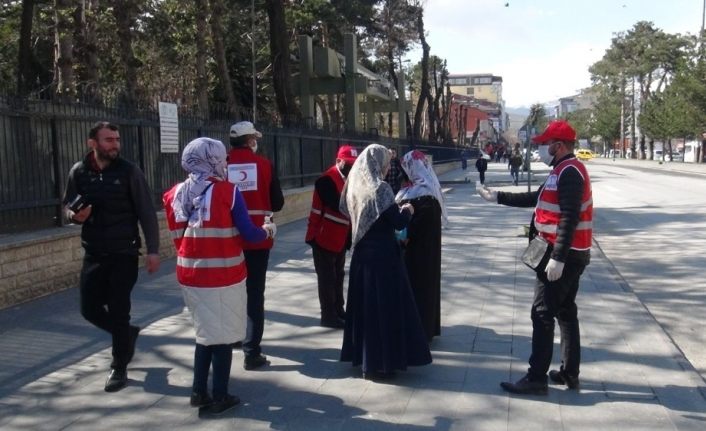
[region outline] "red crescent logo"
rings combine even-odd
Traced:
[[[247,175],[246,171],[240,171],[241,175],[242,175],[239,181],[243,181],[247,179]]]

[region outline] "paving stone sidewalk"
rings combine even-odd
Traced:
[[[381,384],[360,379],[360,370],[338,361],[342,332],[318,327],[318,299],[311,252],[304,242],[305,220],[281,226],[271,258],[266,300],[267,316],[263,349],[273,363],[260,371],[244,371],[241,351],[234,354],[230,391],[240,396],[244,403],[218,419],[199,419],[196,410],[189,407],[194,334],[173,275],[174,260],[165,262],[158,276],[141,275],[134,293],[133,314],[135,322],[143,326],[135,359],[129,369],[130,384],[124,390],[109,395],[102,390],[110,355],[108,338],[85,323],[78,312],[76,288],[0,312],[0,430],[160,429],[315,430],[617,430],[706,430],[706,401],[699,390],[703,382],[641,304],[608,259],[597,248],[584,275],[578,299],[583,343],[582,389],[578,392],[552,386],[547,397],[510,396],[502,391],[498,382],[523,376],[530,349],[531,324],[529,316],[534,274],[517,260],[528,241],[521,235],[532,211],[487,204],[474,194],[475,172],[457,170],[441,176],[451,189],[446,195],[451,224],[444,232],[442,271],[442,335],[432,342],[433,364],[401,373],[393,380]],[[508,175],[503,164],[490,164],[488,179],[502,185]],[[504,186],[509,190],[523,190],[523,186]]]

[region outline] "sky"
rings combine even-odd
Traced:
[[[580,89],[590,86],[589,66],[602,58],[616,33],[628,31],[640,20],[650,21],[667,33],[698,34],[702,24],[703,0],[426,0],[424,20],[432,55],[448,60],[448,69],[451,74],[490,73],[503,78],[503,98],[509,108],[527,107],[534,103],[542,103],[577,94]],[[421,58],[421,49],[417,49],[409,58],[416,62]]]

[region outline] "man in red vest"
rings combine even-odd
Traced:
[[[276,172],[268,159],[257,154],[258,142],[262,135],[251,122],[242,121],[232,125],[230,131],[230,141],[231,149],[228,155],[228,180],[237,185],[246,203],[251,221],[257,226],[261,226],[273,213],[281,210],[284,204],[284,198]],[[248,325],[245,340],[243,340],[244,368],[249,371],[270,363],[261,352],[261,342],[264,330],[264,296],[266,275],[270,251],[274,240],[270,238],[256,243],[244,241],[243,247],[248,276],[246,280]]]
[[[321,308],[321,326],[339,329],[343,329],[345,325],[344,299],[343,294],[344,270],[346,249],[350,247],[350,222],[347,216],[339,211],[339,203],[342,190],[347,176],[358,154],[357,150],[353,146],[345,145],[339,148],[334,165],[324,172],[315,182],[311,211],[308,220],[308,226],[305,240],[312,248],[315,268],[317,275],[319,300]]]
[[[479,189],[479,194],[488,201],[516,207],[536,207],[530,229],[530,239],[539,236],[548,243],[547,252],[535,270],[537,274],[531,316],[533,324],[532,345],[528,373],[516,382],[501,382],[502,388],[511,393],[539,395],[547,395],[547,372],[552,383],[565,385],[570,389],[579,389],[580,340],[579,325],[575,300],[579,286],[579,279],[590,259],[590,251],[592,240],[592,213],[593,205],[590,179],[586,168],[573,154],[576,137],[574,129],[565,120],[557,120],[550,123],[542,134],[532,139],[539,144],[540,159],[553,168],[544,184],[535,192],[517,193],[497,192],[484,187]],[[555,318],[559,324],[561,335],[561,350],[562,364],[559,370],[549,370],[552,358]]]

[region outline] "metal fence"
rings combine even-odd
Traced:
[[[58,226],[63,223],[60,204],[70,168],[88,152],[86,141],[89,130],[95,122],[101,120],[110,121],[119,126],[121,138],[121,156],[140,165],[153,192],[155,205],[161,207],[161,194],[183,178],[185,174],[180,165],[180,153],[161,153],[160,146],[158,113],[150,110],[132,110],[119,108],[0,97],[0,234],[4,234]],[[458,160],[460,152],[454,147],[428,146],[421,142],[388,138],[375,135],[337,134],[315,129],[284,128],[257,124],[265,134],[259,147],[264,155],[272,161],[284,189],[307,186],[313,183],[320,173],[332,164],[339,146],[346,143],[362,148],[373,141],[397,148],[399,155],[412,148],[418,148],[433,155],[435,162]],[[227,145],[229,126],[235,119],[217,118],[206,121],[188,112],[179,112],[179,151],[195,137],[206,136],[221,140]]]

